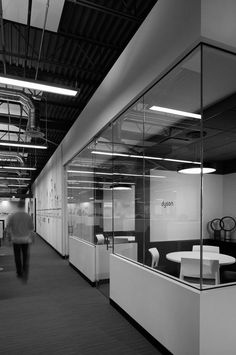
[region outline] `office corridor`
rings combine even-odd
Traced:
[[[0,355],[34,355],[61,355],[68,355],[72,354],[85,355],[89,354],[108,355],[124,354],[136,355],[162,354],[151,344],[124,318],[110,305],[108,300],[95,288],[91,287],[75,270],[68,266],[68,261],[64,260],[42,240],[38,236],[31,249],[30,272],[29,280],[26,285],[16,278],[11,247],[0,247],[0,254],[5,252],[5,256],[0,256],[0,265],[5,268],[0,274]]]

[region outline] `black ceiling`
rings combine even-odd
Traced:
[[[44,132],[48,142],[48,149],[44,151],[29,150],[27,162],[31,166],[36,164],[37,170],[31,174],[32,182],[38,175],[63,138],[79,115],[112,66],[118,58],[145,18],[158,0],[96,0],[65,0],[59,27],[56,33],[41,29],[3,19],[0,54],[0,71],[5,74],[34,79],[37,75],[37,80],[64,85],[81,89],[80,93],[76,98],[44,93],[40,101],[34,101],[37,111],[37,118],[40,131]],[[0,114],[0,123],[10,123],[24,128],[27,122],[22,118]],[[33,0],[29,0],[28,15],[28,21],[30,21],[30,7]],[[40,42],[42,41],[41,55],[39,60]]]

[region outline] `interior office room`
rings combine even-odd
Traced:
[[[0,263],[3,288],[0,297],[5,306],[0,314],[6,323],[1,342],[5,353],[17,354],[20,350],[27,354],[53,353],[86,354],[96,351],[100,354],[153,354],[196,355],[235,354],[234,338],[236,277],[236,210],[235,101],[236,79],[235,0],[205,0],[111,1],[49,0],[40,5],[33,0],[15,4],[16,12],[9,2],[2,0],[2,35],[0,87],[2,91],[0,155],[2,166],[0,201]],[[15,281],[11,246],[7,244],[3,232],[7,217],[15,211],[18,201],[24,203],[25,211],[31,215],[37,235],[36,242],[31,248],[31,267],[29,283],[23,286]],[[10,344],[8,330],[14,327],[14,311],[20,320],[24,311],[28,316],[20,331],[21,339]],[[67,90],[63,94],[46,92],[47,86],[36,89],[26,86],[27,75],[30,83],[51,84]],[[23,84],[15,81],[8,84],[3,79],[22,79]],[[31,326],[33,331],[28,342],[25,333]],[[41,331],[44,344],[33,335]],[[74,97],[68,97],[70,89]]]

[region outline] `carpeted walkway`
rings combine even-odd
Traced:
[[[6,256],[0,256],[0,266],[4,266],[4,271],[0,273],[0,355],[68,355],[72,354],[83,355],[140,355],[162,354],[151,344],[109,304],[109,302],[96,288],[92,288],[75,270],[68,266],[68,262],[59,257],[55,251],[37,237],[36,241],[31,250],[31,259],[30,276],[28,284],[22,284],[20,280],[16,278],[11,247],[1,247],[0,254],[6,252]]]

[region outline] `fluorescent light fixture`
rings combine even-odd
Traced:
[[[0,84],[9,85],[36,90],[57,94],[59,94],[69,96],[74,96],[74,97],[78,94],[78,90],[74,90],[66,88],[66,87],[54,85],[49,85],[39,81],[29,80],[17,79],[17,78],[0,75]]]
[[[201,174],[201,172],[204,174],[212,173],[216,171],[217,170],[213,168],[203,167],[201,170],[201,167],[193,167],[191,168],[187,168],[178,170],[179,173],[188,174]]]
[[[201,115],[199,114],[192,113],[178,110],[168,108],[157,106],[153,105],[155,106],[150,107],[150,110],[157,111],[159,112],[172,114],[181,116],[194,118],[199,119],[201,119]]]
[[[10,184],[12,185],[8,185],[8,187],[28,187],[28,185],[26,184]]]
[[[47,149],[47,146],[43,145],[35,144],[25,143],[9,141],[0,141],[0,146],[17,147],[27,148],[42,149]]]
[[[89,186],[87,187],[82,186],[84,187],[74,186],[69,186],[66,188],[71,189],[78,189],[82,190],[80,189],[91,190],[110,190],[110,188],[99,188]]]
[[[2,169],[11,170],[36,170],[36,168],[34,167],[16,166],[0,166],[0,170],[2,167]]]
[[[148,156],[144,155],[137,155],[121,153],[117,153],[98,151],[91,151],[92,154],[102,155],[119,156],[133,158],[142,158],[152,160],[167,161],[174,162],[178,162],[194,164],[200,164],[198,165],[202,164],[199,162],[184,160],[167,158],[157,157]]]
[[[100,182],[96,181],[80,180],[68,180],[67,179],[68,183],[73,183],[77,184],[82,183],[99,184],[104,184],[105,186],[105,184],[109,185],[113,182]]]
[[[83,174],[83,173],[87,174],[104,175],[122,176],[137,177],[145,177],[162,178],[166,178],[166,176],[151,175],[139,174],[120,173],[110,173],[98,172],[86,171],[72,170],[68,170],[68,173],[74,173]]]
[[[72,170],[68,170],[68,173],[76,173],[87,174],[102,175],[106,175],[104,176],[109,175],[109,176],[114,174],[111,173],[99,172],[88,171]]]
[[[31,178],[27,178],[15,177],[9,177],[5,176],[7,177],[0,177],[0,180],[29,180],[30,182]]]

